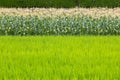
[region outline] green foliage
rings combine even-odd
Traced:
[[[0,16],[0,35],[120,35],[120,18],[116,17],[109,17],[111,16],[105,17],[106,16],[96,18],[89,16],[83,15],[79,15],[71,17],[67,16],[61,17],[63,16],[58,16],[53,18],[49,17],[45,17],[31,16],[25,16],[27,17],[19,16],[10,16],[4,15],[6,16]]]
[[[32,36],[26,37],[14,36],[16,37],[10,36],[0,36],[0,80],[120,80],[120,36]]]
[[[120,7],[120,0],[43,0],[45,1],[41,0],[29,0],[31,1],[27,0],[0,0],[0,7],[51,7],[62,8],[60,7],[69,8],[78,6],[81,7]]]
[[[0,6],[3,7],[54,7],[59,8],[57,7],[61,8],[59,7],[66,7],[64,8],[70,7],[74,7],[75,5],[73,0],[43,0],[45,1],[41,0],[29,0],[31,1],[27,0],[3,0],[5,1],[0,1]]]
[[[82,7],[107,7],[111,8],[116,7],[120,7],[120,0],[86,0],[82,1],[84,0],[79,0],[79,6]]]

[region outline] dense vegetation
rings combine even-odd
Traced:
[[[14,36],[16,37],[10,36],[3,36],[1,37],[0,38],[0,80],[120,80],[120,52],[120,37],[118,36],[78,36],[80,37],[74,36],[42,36],[24,37]]]
[[[29,0],[31,1],[27,0],[0,0],[0,7],[52,7],[61,8],[62,7],[67,8],[79,6],[80,7],[120,7],[120,0],[43,0],[45,1],[41,0]]]
[[[10,16],[4,15],[6,16],[0,16],[0,35],[120,35],[120,18],[116,17],[112,17],[108,16],[109,17],[102,16],[104,17],[99,17],[95,18],[90,16],[84,15],[69,16],[63,16],[65,17],[60,16],[54,17],[47,17],[29,16]]]

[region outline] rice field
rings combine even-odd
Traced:
[[[120,20],[120,8],[71,8],[67,9],[63,8],[56,9],[56,8],[6,8],[0,8],[0,80],[120,80],[120,35]]]
[[[25,37],[17,36],[0,36],[0,80],[120,80],[120,45],[120,37],[118,36],[29,36]]]

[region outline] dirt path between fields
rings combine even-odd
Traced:
[[[88,8],[90,9],[82,8],[72,8],[68,9],[62,8],[58,9],[54,8],[29,8],[31,9],[25,8],[0,8],[0,15],[5,15],[3,14],[10,15],[21,15],[25,16],[30,15],[35,15],[45,17],[49,16],[51,17],[63,15],[66,16],[66,15],[68,16],[80,14],[81,15],[90,15],[95,17],[106,16],[111,16],[115,17],[116,16],[120,17],[120,8],[112,8],[114,9],[108,8]]]

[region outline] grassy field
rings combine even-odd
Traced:
[[[16,36],[1,36],[0,39],[0,80],[120,80],[120,36],[30,36],[26,37]]]

